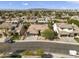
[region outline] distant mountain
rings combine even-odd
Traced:
[[[28,9],[0,9],[0,11],[79,11],[79,10],[75,9],[54,9],[42,8],[32,8]]]
[[[16,10],[21,11],[25,11],[26,10],[26,11],[30,10],[34,11],[45,10],[51,10],[51,9],[39,8],[31,8],[29,9],[0,9],[1,10],[7,11],[5,10],[10,11],[18,11]]]
[[[33,8],[29,9],[26,10],[30,10],[35,11],[42,10],[50,10],[52,9],[40,8]]]

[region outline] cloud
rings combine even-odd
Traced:
[[[66,2],[72,3],[79,4],[79,1],[68,1]]]
[[[30,5],[27,3],[23,3],[23,5]]]

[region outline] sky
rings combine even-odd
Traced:
[[[0,9],[24,9],[37,8],[42,8],[55,9],[79,9],[79,1],[0,1]]]

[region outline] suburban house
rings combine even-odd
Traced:
[[[28,34],[33,35],[38,35],[38,34],[46,29],[48,29],[48,25],[46,24],[31,24],[27,31]]]
[[[6,20],[5,23],[11,23],[13,25],[11,26],[17,27],[19,23],[19,20],[15,18],[12,18],[12,20]]]
[[[38,23],[48,23],[48,19],[46,18],[39,18],[37,19]]]
[[[28,20],[24,20],[24,22],[26,22],[35,23],[36,21],[36,19],[30,19]]]
[[[79,34],[79,28],[74,24],[61,23],[54,23],[53,27],[54,31],[58,33],[58,37],[71,37],[78,36]]]
[[[66,23],[67,21],[67,19],[54,19],[54,21],[57,21],[61,23]]]
[[[78,20],[79,22],[79,16],[72,16],[70,19]]]
[[[18,23],[19,21],[19,19],[15,18],[11,18],[11,20],[7,20],[4,22],[11,23]]]
[[[11,31],[12,25],[13,24],[9,23],[3,22],[5,23],[0,24],[0,35],[5,36],[5,37],[9,35]]]
[[[0,23],[6,22],[5,21],[5,20],[0,17]]]
[[[70,17],[68,14],[64,14],[64,12],[61,17],[62,19],[66,19]]]
[[[36,22],[36,18],[27,19],[27,16],[23,16],[22,15],[21,20],[23,20],[23,22],[28,22],[35,23]]]
[[[54,15],[52,16],[50,16],[51,21],[52,20],[55,19],[56,16]]]
[[[9,23],[3,22],[5,23],[0,24],[0,31],[1,29],[3,33],[4,32],[7,30],[11,29],[12,25],[13,24]]]

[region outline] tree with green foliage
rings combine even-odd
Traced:
[[[60,23],[61,22],[57,20],[53,20],[55,24],[56,23]]]
[[[55,35],[54,36],[54,31],[51,30],[51,29],[47,29],[45,30],[40,34],[47,39],[51,39],[50,40],[54,39]]]
[[[49,22],[48,20],[48,27],[51,29],[53,29],[53,25],[52,27],[53,23],[51,19]]]
[[[38,24],[38,20],[37,19],[35,23]]]
[[[61,19],[61,14],[63,13],[60,12],[58,13],[56,13],[56,17],[57,19]]]
[[[69,19],[67,20],[69,24],[73,24],[72,23],[78,26],[79,28],[79,21],[78,20],[70,19],[72,20]]]
[[[11,40],[19,40],[20,39],[20,35],[17,33],[16,33],[12,36]]]
[[[27,28],[31,25],[30,24],[29,22],[25,22],[23,26],[24,28],[25,29],[29,29]]]

